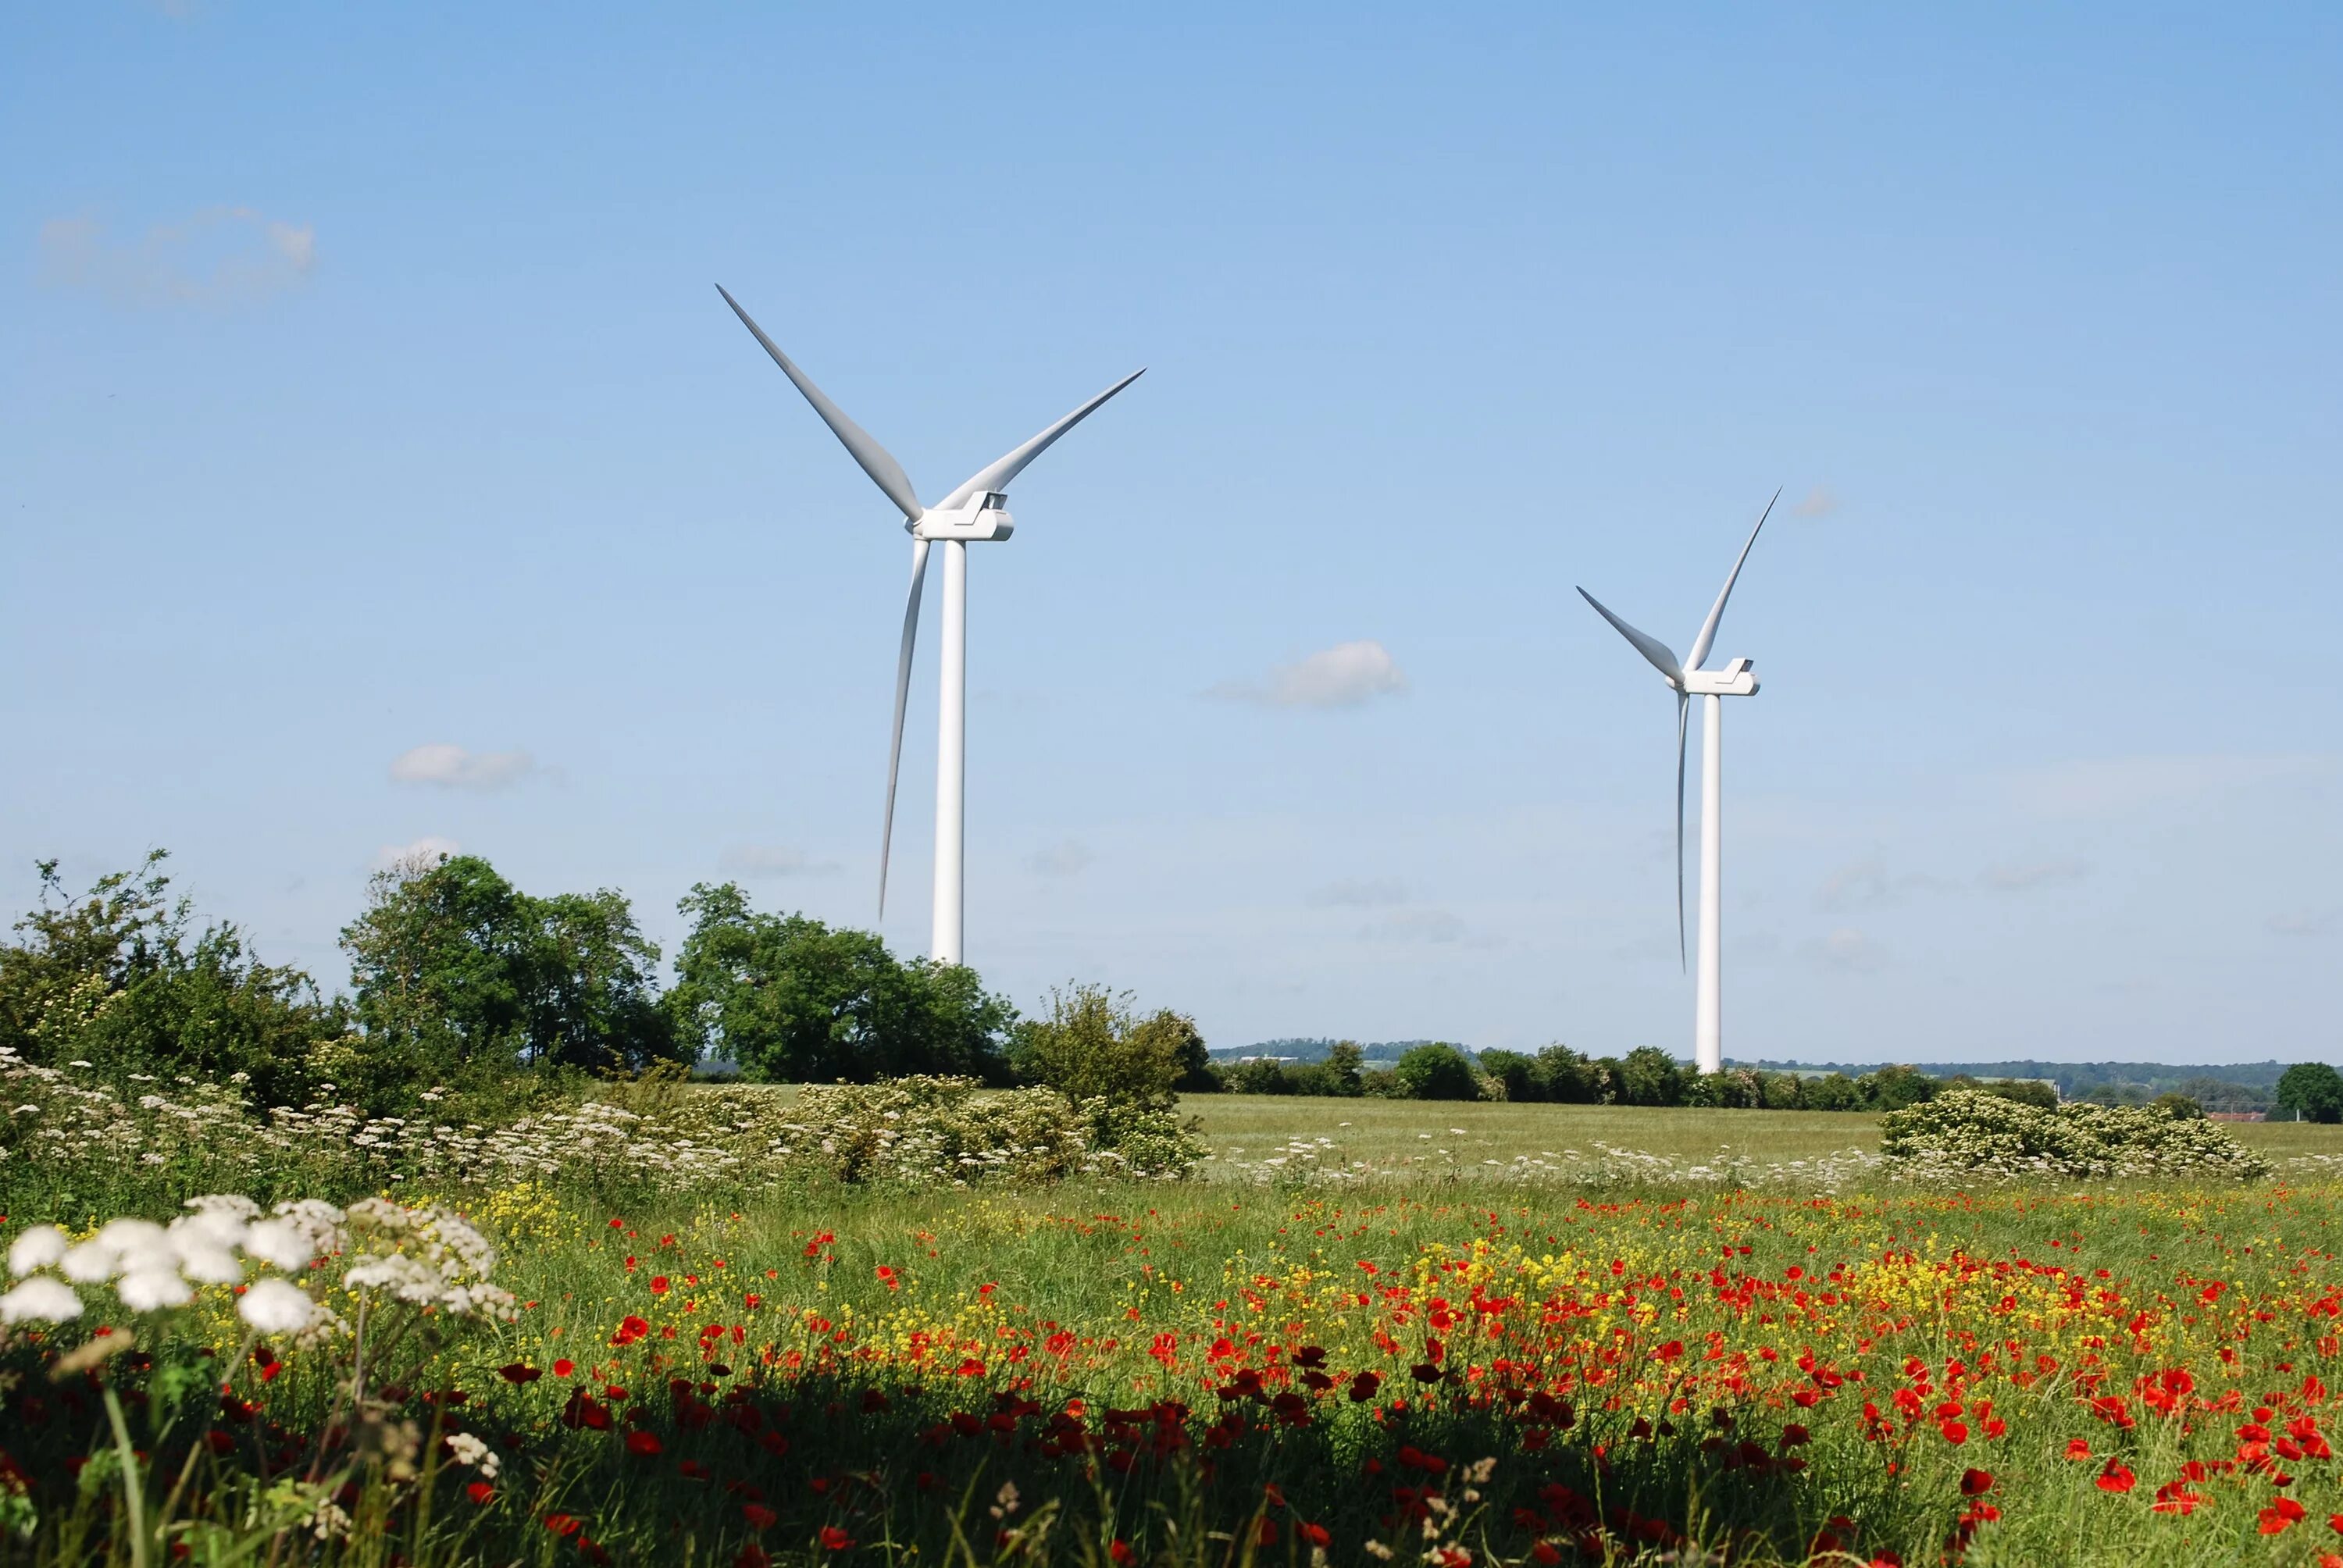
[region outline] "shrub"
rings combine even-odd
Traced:
[[[1843,1111],[1865,1109],[1862,1089],[1855,1080],[1842,1072],[1834,1072],[1827,1075],[1805,1080],[1801,1086],[1801,1095],[1805,1108],[1818,1111]]]
[[[1680,1103],[1684,1091],[1684,1075],[1671,1056],[1654,1046],[1636,1047],[1619,1065],[1620,1099],[1630,1105],[1664,1107]]]
[[[1407,1099],[1434,1101],[1471,1101],[1480,1098],[1480,1083],[1472,1063],[1453,1045],[1435,1042],[1413,1047],[1401,1056],[1391,1073],[1402,1095]]]
[[[1308,1064],[1284,1076],[1298,1093],[1330,1097],[1354,1098],[1364,1092],[1363,1061],[1363,1051],[1354,1041],[1340,1041],[1330,1047],[1323,1061]]]
[[[1299,1087],[1282,1062],[1269,1057],[1237,1062],[1226,1070],[1230,1091],[1238,1093],[1276,1095],[1295,1093]]]
[[[1544,1099],[1560,1103],[1606,1103],[1614,1096],[1615,1078],[1605,1063],[1594,1061],[1558,1042],[1544,1048],[1536,1057],[1535,1072]]]
[[[1531,1058],[1511,1050],[1491,1050],[1481,1052],[1479,1063],[1482,1075],[1495,1086],[1496,1091],[1486,1096],[1491,1099],[1514,1102],[1544,1101],[1546,1097],[1544,1084],[1537,1070],[1537,1062]]]
[[[1855,1081],[1866,1105],[1882,1111],[1896,1111],[1936,1098],[1941,1088],[1937,1081],[1908,1066],[1885,1066]]]
[[[2050,1111],[1977,1091],[1952,1090],[1933,1100],[1882,1117],[1882,1151],[1898,1175],[2011,1179],[2037,1175],[2090,1179],[2205,1175],[2245,1180],[2268,1174],[2270,1166],[2211,1121],[2176,1120],[2153,1108],[2072,1103]]]

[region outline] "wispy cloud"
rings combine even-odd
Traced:
[[[537,765],[529,753],[521,749],[476,753],[451,743],[430,743],[411,748],[392,761],[389,775],[394,781],[481,791],[505,789],[535,770]]]
[[[2087,862],[2069,857],[2033,862],[1997,865],[1986,869],[1979,877],[1980,885],[1990,891],[2022,892],[2074,883],[2088,876],[2092,869]]]
[[[1887,957],[1882,949],[1857,928],[1840,927],[1823,937],[1808,940],[1801,950],[1808,961],[1821,968],[1841,973],[1872,973],[1885,967]]]
[[[254,301],[302,285],[313,274],[317,257],[314,226],[271,218],[249,207],[223,206],[204,208],[185,220],[155,225],[135,239],[116,240],[102,221],[86,216],[52,219],[41,225],[37,239],[43,280],[53,286],[90,290],[118,305],[218,307]]]
[[[1319,907],[1375,907],[1404,903],[1408,897],[1407,885],[1395,879],[1342,879],[1318,888],[1311,893],[1309,902]]]
[[[1923,872],[1890,873],[1882,857],[1873,854],[1836,869],[1827,876],[1816,894],[1816,905],[1826,912],[1891,907],[1915,893],[1943,890],[1951,885],[1944,879]]]
[[[2319,754],[2212,754],[2149,755],[2079,760],[2007,775],[2004,784],[2018,807],[2044,816],[2100,816],[2180,804],[2279,779],[2332,773],[2338,759]]]
[[[2266,930],[2276,936],[2304,937],[2319,935],[2337,928],[2339,920],[2343,920],[2343,910],[2328,910],[2287,911],[2271,915],[2265,922]]]
[[[1373,638],[1345,642],[1311,654],[1294,663],[1273,668],[1263,681],[1226,681],[1209,689],[1207,696],[1276,708],[1331,709],[1354,706],[1406,689],[1406,678],[1383,646]]]
[[[1400,910],[1360,929],[1359,936],[1363,940],[1408,943],[1454,943],[1463,940],[1468,930],[1463,919],[1448,910],[1433,909]]]
[[[727,849],[722,858],[725,869],[733,875],[759,879],[774,879],[797,876],[831,874],[840,868],[834,862],[814,860],[804,850],[791,847],[747,845]]]
[[[1055,878],[1071,877],[1078,874],[1093,863],[1095,857],[1087,847],[1074,840],[1067,839],[1037,850],[1026,858],[1026,868],[1036,875]]]
[[[1793,508],[1793,515],[1800,518],[1817,518],[1829,516],[1839,508],[1839,498],[1828,486],[1817,484]]]
[[[407,867],[425,869],[460,853],[460,845],[453,839],[438,836],[427,835],[402,846],[387,845],[378,849],[372,862],[374,870],[386,870]]]

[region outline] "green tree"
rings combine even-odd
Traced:
[[[1279,1095],[1294,1093],[1303,1089],[1298,1075],[1289,1073],[1284,1064],[1272,1058],[1262,1057],[1238,1062],[1230,1070],[1231,1092],[1259,1095]]]
[[[653,975],[660,951],[640,933],[625,896],[611,890],[540,899],[522,893],[478,856],[408,861],[378,872],[369,882],[367,908],[340,936],[350,960],[357,1016],[365,1027],[364,1069],[377,1088],[403,1081],[475,1080],[523,1067],[557,1066],[598,1070],[638,1070],[679,1054],[669,1016],[660,1004]]]
[[[1493,1049],[1480,1053],[1480,1071],[1499,1085],[1503,1100],[1513,1102],[1538,1101],[1545,1099],[1544,1084],[1534,1059],[1511,1050]]]
[[[1001,1044],[1016,1014],[1005,1000],[984,990],[974,971],[962,966],[898,961],[877,934],[829,925],[799,913],[785,916],[755,912],[737,884],[696,885],[678,906],[690,924],[665,1005],[679,1041],[702,1059],[729,1060],[750,1077],[770,1081],[862,1082],[907,1074],[940,1073],[999,1080],[1005,1075]]]
[[[1891,1112],[1934,1099],[1941,1088],[1937,1081],[1909,1066],[1886,1066],[1856,1080],[1867,1108]]]
[[[2302,1120],[2330,1124],[2343,1120],[2343,1077],[2334,1067],[2318,1061],[2292,1065],[2278,1078],[2274,1101],[2280,1110],[2296,1113]]]
[[[343,1002],[322,1000],[311,977],[297,968],[266,965],[251,953],[240,930],[224,922],[196,928],[189,901],[170,899],[160,849],[136,869],[102,875],[83,898],[67,895],[55,860],[39,862],[40,904],[15,925],[20,940],[0,946],[0,1041],[36,1065],[57,1066],[82,1060],[117,1080],[134,1072],[248,1078],[253,1097],[264,1104],[301,1103],[327,1071],[334,1050],[350,1033],[351,1017]]]
[[[1677,1105],[1683,1098],[1684,1076],[1672,1056],[1656,1047],[1644,1046],[1632,1050],[1620,1063],[1620,1099],[1630,1105],[1664,1107]]]
[[[1773,1071],[1761,1074],[1763,1107],[1769,1110],[1800,1110],[1805,1104],[1802,1081],[1796,1074],[1784,1071]]]
[[[1863,1090],[1856,1080],[1842,1072],[1805,1079],[1801,1085],[1802,1099],[1805,1109],[1830,1111],[1848,1111],[1865,1109]]]
[[[1397,1087],[1405,1098],[1422,1101],[1472,1101],[1480,1098],[1480,1085],[1473,1065],[1458,1048],[1443,1042],[1432,1042],[1411,1048],[1399,1058],[1393,1070]]]
[[[1071,1098],[1101,1097],[1116,1103],[1161,1110],[1173,1104],[1177,1085],[1192,1066],[1186,1042],[1194,1032],[1192,1022],[1167,1010],[1142,1019],[1133,1011],[1128,993],[1115,994],[1098,985],[1071,984],[1052,990],[1047,1015],[1019,1021],[1011,1034],[1011,1060],[1021,1079],[1054,1088]]]
[[[1560,1103],[1604,1103],[1611,1098],[1615,1081],[1604,1063],[1594,1061],[1559,1042],[1544,1047],[1535,1060],[1535,1074],[1544,1100]]]

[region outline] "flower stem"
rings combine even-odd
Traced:
[[[148,1557],[143,1493],[135,1451],[119,1399],[110,1382],[103,1387],[103,1398],[115,1438],[122,1479],[134,1568],[147,1568]]]

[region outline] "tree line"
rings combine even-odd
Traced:
[[[339,935],[351,970],[347,991],[330,995],[304,970],[262,963],[232,923],[197,920],[190,901],[173,896],[160,850],[137,868],[101,877],[85,895],[69,893],[54,861],[40,864],[41,899],[0,948],[0,1046],[37,1067],[77,1066],[122,1081],[234,1081],[263,1105],[332,1100],[382,1112],[412,1107],[424,1091],[443,1088],[488,1094],[551,1079],[710,1069],[762,1081],[863,1082],[920,1073],[974,1077],[989,1084],[1034,1083],[1161,1105],[1182,1088],[1205,1087],[1206,1045],[1190,1018],[1166,1008],[1145,1013],[1100,985],[1069,984],[1030,1018],[965,967],[894,956],[876,934],[755,910],[737,884],[696,885],[679,905],[689,924],[668,986],[659,982],[660,948],[642,932],[627,896],[614,890],[542,896],[524,892],[477,855],[407,860],[370,878],[365,907]]]

